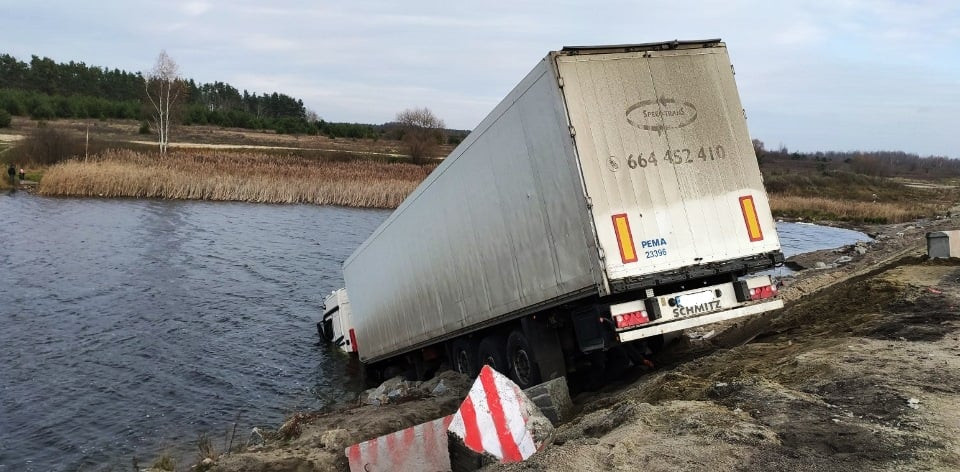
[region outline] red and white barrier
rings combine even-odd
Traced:
[[[552,427],[549,422],[518,386],[501,374],[488,366],[484,366],[466,398],[457,412],[449,426],[449,431],[461,439],[466,447],[477,453],[488,453],[503,462],[517,462],[527,459],[544,444],[544,432],[548,435]],[[531,421],[535,416],[538,421]]]
[[[413,472],[426,471],[450,471],[451,467],[448,451],[447,428],[454,416],[450,415],[392,433],[346,448],[345,453],[348,459],[351,472],[396,471],[400,472],[407,471]]]

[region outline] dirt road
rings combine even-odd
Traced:
[[[788,308],[767,315],[691,333],[659,354],[655,372],[635,372],[597,392],[583,393],[574,398],[580,413],[557,429],[549,445],[523,464],[488,466],[489,470],[599,471],[614,470],[801,470],[808,471],[913,470],[960,470],[960,261],[927,261],[921,255],[926,230],[959,226],[957,220],[921,226],[915,224],[866,228],[879,237],[865,252],[850,248],[805,256],[805,263],[826,268],[805,270],[788,280],[783,292]],[[372,406],[303,418],[300,437],[266,442],[245,452],[221,457],[211,470],[275,471],[346,470],[343,446],[449,413],[456,407],[459,386],[446,396],[395,405]]]

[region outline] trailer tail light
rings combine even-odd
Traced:
[[[772,298],[778,295],[778,290],[776,285],[769,276],[760,276],[734,282],[734,293],[738,302],[747,302]]]
[[[646,311],[641,310],[613,316],[617,330],[618,329],[623,329],[632,327],[638,325],[647,323],[650,321]]]
[[[777,289],[775,285],[768,285],[750,289],[750,300],[760,300],[770,298],[777,295]]]
[[[752,242],[763,240],[763,236],[758,217],[754,201],[752,196],[744,196],[739,198],[740,205],[746,226],[749,239]]]
[[[622,261],[624,263],[637,262],[638,259],[633,240],[628,218],[626,213],[618,214],[612,216],[613,224],[615,231]]]

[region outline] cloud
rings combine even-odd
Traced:
[[[180,10],[185,14],[192,17],[203,15],[213,7],[210,3],[201,1],[189,1],[191,2],[186,2],[180,5]]]
[[[234,0],[220,4],[207,0],[179,0],[172,5],[161,0],[142,0],[134,12],[119,0],[103,0],[85,8],[64,0],[45,2],[15,2],[5,7],[0,26],[10,40],[6,51],[27,59],[32,54],[130,70],[146,68],[160,49],[166,49],[180,64],[184,75],[203,82],[224,81],[242,90],[284,93],[304,100],[305,105],[332,121],[384,122],[393,119],[397,111],[413,106],[428,106],[452,126],[464,128],[475,126],[546,53],[564,45],[615,44],[720,37],[727,43],[736,71],[741,96],[750,117],[750,128],[757,138],[802,149],[891,147],[933,153],[957,153],[949,111],[960,109],[960,26],[960,3],[953,0],[812,0],[801,2],[773,2],[758,0],[675,0],[652,9],[641,1],[617,0],[602,2],[551,0],[469,2],[368,0],[336,3],[311,0]]]
[[[249,50],[259,52],[286,52],[303,50],[303,46],[302,42],[280,36],[257,34],[242,36],[242,45]]]

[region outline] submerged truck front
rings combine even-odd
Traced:
[[[522,385],[575,368],[578,358],[683,329],[782,307],[769,276],[744,277],[782,262],[779,243],[724,43],[714,40],[617,46],[564,48],[545,57],[344,264],[344,275],[351,302],[360,357],[367,365],[414,365],[419,372],[446,359],[457,369],[471,374],[483,363],[493,364]]]

